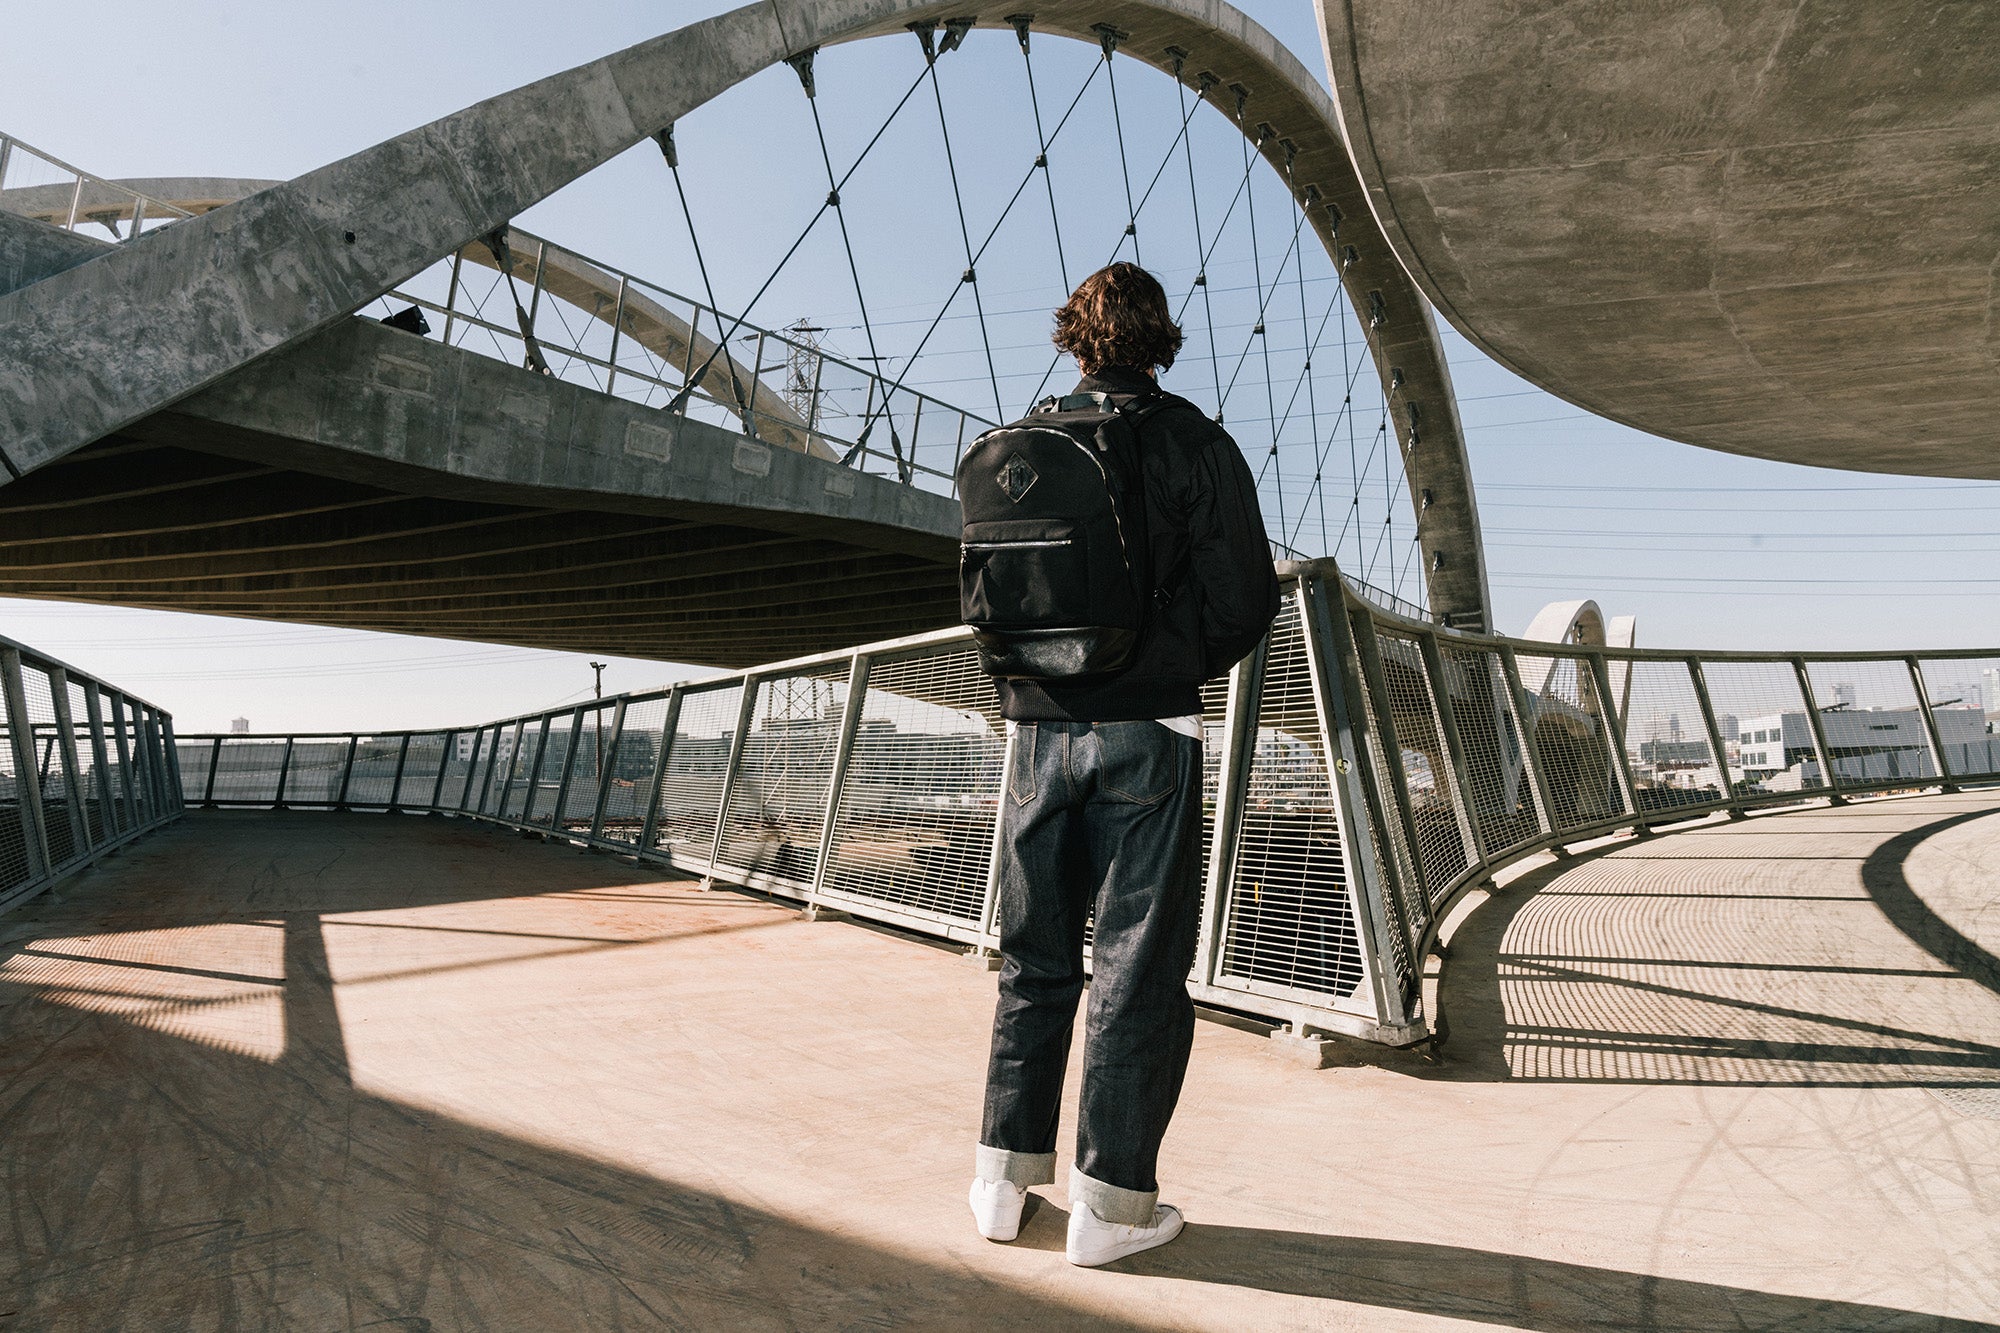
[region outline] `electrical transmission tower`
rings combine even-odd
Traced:
[[[787,349],[787,374],[782,396],[795,413],[807,422],[808,430],[817,429],[821,411],[822,391],[820,383],[823,354],[820,336],[827,331],[824,327],[811,324],[807,317],[801,317],[783,330],[790,337]]]

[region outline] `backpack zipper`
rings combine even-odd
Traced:
[[[1037,539],[1006,541],[962,542],[962,548],[968,550],[983,549],[1032,548],[1063,547],[1073,545],[1074,538],[1061,539]]]

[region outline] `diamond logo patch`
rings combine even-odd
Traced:
[[[1002,465],[997,475],[998,484],[1013,502],[1019,503],[1038,480],[1038,475],[1020,453],[1013,453]]]

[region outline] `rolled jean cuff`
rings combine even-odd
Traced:
[[[1008,1181],[1024,1189],[1035,1185],[1052,1184],[1055,1179],[1055,1153],[1026,1153],[997,1148],[981,1144],[976,1148],[976,1176],[987,1181]]]
[[[1154,1221],[1158,1190],[1141,1192],[1115,1186],[1091,1178],[1072,1165],[1069,1193],[1072,1209],[1085,1203],[1102,1220],[1123,1225],[1150,1226]]]

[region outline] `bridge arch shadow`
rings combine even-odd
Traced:
[[[1438,986],[1443,1059],[1419,1076],[1460,1081],[1520,1080],[1640,1084],[1958,1088],[2000,1086],[2000,960],[1951,922],[1978,904],[1928,899],[1907,873],[1913,854],[1933,841],[2000,813],[2000,801],[1924,820],[1932,806],[1890,800],[1826,810],[1796,811],[1604,845],[1523,873],[1471,911],[1452,938]]]

